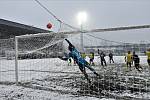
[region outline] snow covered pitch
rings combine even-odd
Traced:
[[[88,74],[93,82],[93,87],[89,84],[81,73],[77,65],[68,66],[67,62],[61,60],[57,58],[35,59],[19,60],[19,76],[18,74],[20,84],[18,86],[14,84],[15,80],[15,69],[14,64],[15,64],[14,60],[9,60],[1,59],[0,62],[0,99],[4,100],[4,99],[27,100],[50,100],[48,99],[57,100],[74,100],[81,99],[92,100],[119,99],[129,99],[129,98],[145,100],[150,99],[150,83],[149,72],[147,63],[146,56],[140,57],[141,61],[141,65],[143,68],[143,72],[139,73],[133,66],[131,71],[128,70],[125,64],[123,55],[114,57],[115,64],[109,64],[107,56],[106,59],[109,66],[104,67],[100,65],[99,57],[96,57],[94,61],[97,66],[91,66],[103,77],[97,78],[92,72],[87,69]],[[87,57],[86,60],[90,60]]]

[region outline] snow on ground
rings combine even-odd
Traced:
[[[98,98],[85,96],[83,97],[84,96],[80,97],[82,96],[78,97],[70,94],[63,94],[63,95],[60,93],[48,91],[33,89],[29,88],[25,88],[20,86],[13,85],[9,86],[4,85],[0,85],[0,100],[105,100],[104,98],[100,99]],[[112,100],[114,99],[110,99],[108,100]]]
[[[68,66],[67,62],[61,60],[57,58],[50,58],[46,59],[37,59],[19,60],[18,65],[18,72],[19,82],[21,82],[20,86],[12,85],[8,83],[7,85],[0,85],[0,99],[3,100],[7,99],[18,100],[50,100],[48,99],[55,100],[78,100],[82,99],[91,100],[100,100],[100,99],[104,100],[111,97],[92,94],[85,92],[89,89],[86,86],[87,83],[80,71],[78,67],[78,66],[71,65],[73,66]],[[98,73],[107,77],[107,76],[111,76],[114,82],[115,80],[116,83],[119,82],[114,79],[119,79],[120,82],[118,83],[125,86],[128,84],[129,85],[136,85],[140,87],[140,88],[144,88],[144,84],[148,85],[145,87],[149,90],[150,83],[149,74],[147,66],[147,60],[146,56],[142,56],[140,57],[141,61],[141,65],[142,65],[144,69],[142,73],[139,73],[136,69],[132,68],[132,71],[128,71],[125,64],[124,63],[124,57],[122,56],[115,56],[114,58],[115,64],[110,64],[109,63],[107,67],[104,67],[100,66],[99,58],[97,56],[94,61],[95,61],[96,66],[92,66]],[[2,59],[1,61],[0,59],[0,82],[15,82],[15,64],[14,60],[6,60]],[[149,92],[144,93],[140,90],[134,93],[128,93],[128,90],[117,93],[114,91],[110,93],[113,94],[119,97],[120,96],[126,97],[127,96],[131,97],[146,98],[146,99],[150,98],[150,96]],[[87,70],[89,77],[95,81],[95,77],[91,71]],[[132,79],[137,80],[134,84],[131,81]],[[140,85],[138,84],[142,82],[144,83],[139,86]],[[108,64],[108,57],[106,57],[107,62]],[[89,58],[86,58],[87,61],[89,61]],[[108,80],[112,81],[111,79]],[[127,86],[127,87],[132,88],[128,86]]]

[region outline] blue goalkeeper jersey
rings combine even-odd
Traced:
[[[78,51],[74,48],[73,49],[69,54],[69,57],[71,57],[75,60],[78,65],[82,65],[80,64],[84,65],[87,65],[89,63],[84,59],[83,59]]]

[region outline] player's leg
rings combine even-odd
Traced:
[[[105,66],[107,66],[105,58],[104,60]]]
[[[92,57],[92,61],[91,59],[92,62],[92,65],[95,66],[94,59]]]
[[[79,68],[81,72],[82,72],[89,83],[91,83],[90,79],[89,79],[84,66],[80,65]]]
[[[150,59],[147,60],[147,61],[150,68]]]
[[[131,68],[132,62],[129,62],[129,65],[131,71]]]
[[[113,64],[114,62],[113,57],[112,59]]]
[[[90,62],[89,62],[91,66],[92,62],[92,59],[90,57]]]
[[[86,67],[92,71],[96,76],[99,76],[98,72],[97,74],[96,72],[91,66],[87,65],[84,66]]]
[[[129,69],[130,65],[130,64],[127,60],[126,66],[127,64],[127,70],[131,70]]]
[[[101,58],[101,66],[103,66],[103,60]]]
[[[111,58],[109,56],[109,61],[111,65]]]
[[[141,71],[139,68],[139,64],[134,62],[135,67],[140,73]]]

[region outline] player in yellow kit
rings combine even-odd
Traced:
[[[130,51],[129,50],[125,57],[125,61],[127,65],[127,68],[129,68],[129,66],[131,71],[131,65],[133,60],[133,57]]]
[[[94,52],[90,52],[89,56],[90,60],[89,62],[91,66],[92,64],[94,67],[95,63],[94,65]]]
[[[85,52],[81,53],[80,53],[82,58],[85,59],[86,57],[86,56]]]
[[[147,61],[150,68],[150,47],[146,53],[147,57]]]

